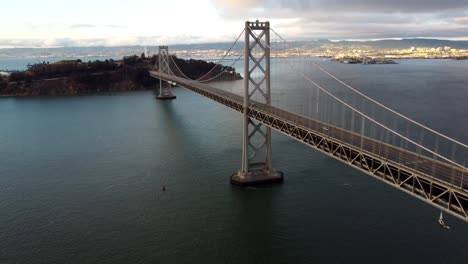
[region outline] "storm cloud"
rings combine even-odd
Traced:
[[[468,8],[468,1],[464,0],[448,0],[444,1],[438,0],[249,0],[212,0],[218,7],[237,8],[255,8],[261,7],[267,9],[274,9],[276,8],[298,10],[302,11],[307,10],[326,10],[372,12],[396,12],[409,13],[432,12],[438,12],[446,10],[463,9]]]
[[[273,26],[284,32],[288,37],[297,39],[318,38],[347,39],[356,39],[420,37],[455,38],[468,38],[468,0],[462,0],[325,0],[256,0],[252,1],[220,0],[212,0],[215,5],[225,18],[234,20],[259,18],[271,21]]]

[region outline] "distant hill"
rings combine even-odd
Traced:
[[[100,56],[104,58],[120,57],[125,55],[140,54],[144,51],[145,46],[129,46],[107,47],[98,46],[94,47],[71,47],[49,48],[12,48],[0,49],[0,58],[5,58],[12,57],[16,58],[21,57],[40,57],[47,61],[47,58],[55,57],[60,58],[80,58],[95,57]],[[331,45],[347,47],[354,46],[369,46],[377,48],[398,48],[396,49],[415,47],[441,47],[448,46],[452,48],[463,49],[468,49],[468,41],[456,41],[432,39],[413,39],[391,40],[365,41],[332,41],[325,39],[320,40],[300,41],[294,41],[288,42],[288,47],[303,49],[314,49],[326,45]],[[182,51],[186,51],[189,53],[195,51],[205,51],[210,50],[227,51],[233,43],[221,42],[219,43],[187,44],[182,44],[170,45],[170,51],[175,51],[179,52],[179,56],[183,56]],[[280,42],[272,41],[271,45],[273,49],[277,48],[280,49],[286,46]],[[239,52],[243,50],[243,42],[238,42],[232,50]],[[158,52],[158,46],[146,46],[151,55]]]
[[[468,41],[453,41],[449,40],[429,39],[403,39],[401,40],[389,40],[367,41],[343,41],[335,42],[335,44],[346,46],[362,45],[375,47],[378,48],[399,48],[422,47],[442,47],[447,46],[452,48],[463,49],[468,48]]]

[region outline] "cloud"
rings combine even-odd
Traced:
[[[468,16],[466,17],[458,17],[452,19],[454,20],[451,20],[455,23],[464,25],[468,27]]]
[[[313,1],[301,0],[294,0],[286,1],[283,0],[279,1],[283,8],[290,7],[294,9],[309,10],[315,9],[324,10],[335,10],[361,12],[391,12],[410,13],[433,12],[438,12],[446,10],[451,10],[468,7],[468,1],[464,0],[448,0],[444,1],[436,0],[359,0],[317,0]]]
[[[309,36],[314,36],[314,38],[341,39],[372,39],[395,38],[463,38],[468,36],[468,28],[454,25],[427,25],[423,26],[419,24],[389,24],[371,23],[367,24],[363,23],[356,23],[336,24],[332,23],[324,25],[316,22],[310,22],[306,23],[302,23],[298,30],[294,33],[296,34],[288,37],[294,39],[308,39]],[[286,30],[281,30],[280,34],[289,32]]]
[[[259,5],[263,4],[267,1],[259,0],[213,0],[213,3],[218,7],[223,8],[227,8],[232,9],[232,8],[236,9],[245,8],[253,8]]]
[[[468,8],[468,1],[464,0],[447,0],[443,1],[439,0],[356,0],[251,0],[242,0],[238,1],[234,0],[212,0],[215,5],[221,9],[240,8],[251,8],[278,9],[287,9],[299,11],[309,11],[313,10],[328,11],[344,11],[367,12],[395,12],[408,13],[433,12],[440,12],[446,10],[451,10]]]
[[[126,37],[124,38],[91,38],[85,39],[63,38],[34,39],[0,39],[0,46],[21,48],[26,47],[39,48],[62,47],[79,47],[102,46],[120,46],[137,45],[141,45],[145,41],[149,42],[148,37]],[[158,40],[155,37],[154,40]]]
[[[468,37],[468,0],[462,0],[334,0],[258,0],[247,3],[243,1],[237,4],[230,0],[212,0],[224,18],[235,20],[258,19],[269,20],[273,28],[285,33],[286,37],[294,39],[321,38],[331,38],[335,39],[358,38],[429,37]]]
[[[91,24],[74,24],[70,25],[71,30],[72,29],[86,29],[103,28],[119,29],[125,27],[124,25],[114,24],[103,25]]]
[[[233,37],[229,36],[221,36],[208,38],[195,35],[184,35],[164,36],[157,35],[153,36],[118,37],[104,38],[85,38],[81,39],[77,38],[58,38],[36,39],[0,39],[0,48],[44,48],[67,47],[82,47],[105,46],[111,47],[122,46],[150,46],[167,45],[195,43],[217,42],[221,42],[229,40]]]
[[[117,29],[118,28],[122,28],[126,27],[122,25],[110,24],[111,25],[106,25],[106,27],[111,28]]]
[[[74,24],[69,27],[73,29],[88,28],[95,28],[96,26],[97,25],[89,24]]]

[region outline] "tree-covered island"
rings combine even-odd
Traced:
[[[74,95],[107,92],[142,90],[149,90],[158,88],[159,80],[151,77],[148,71],[157,67],[158,56],[146,57],[142,54],[141,56],[127,56],[120,60],[109,60],[84,62],[80,60],[65,60],[54,63],[45,62],[28,66],[28,70],[12,72],[9,76],[0,76],[0,97],[15,96],[36,96],[59,95]],[[185,60],[173,56],[173,60],[184,74],[192,79],[197,79],[210,72],[203,80],[237,80],[242,78],[232,67],[219,65],[201,60]],[[178,69],[173,72],[179,73]]]

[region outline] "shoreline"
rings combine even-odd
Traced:
[[[153,90],[159,86],[159,79],[151,77],[148,71],[153,68],[157,61],[157,56],[149,57],[133,55],[125,57],[121,60],[100,60],[85,62],[81,60],[64,60],[52,63],[46,62],[30,65],[27,70],[11,72],[8,76],[0,76],[0,98],[42,96],[81,95],[142,90]],[[211,72],[211,74],[200,76],[206,79],[213,78],[218,81],[227,80],[242,79],[241,75],[232,67],[211,63],[201,60],[186,60],[173,57],[181,71],[190,78],[197,79],[202,72]]]
[[[395,56],[388,57],[376,56],[372,56],[373,59],[378,60],[382,60],[386,59],[391,60],[450,60],[461,61],[468,60],[468,55],[467,57],[463,56],[459,57],[393,57]],[[325,58],[332,59],[336,57],[332,55],[321,55],[313,54],[315,55],[307,54],[297,54],[299,55],[279,56],[271,56],[271,59],[276,59],[299,58],[305,58],[309,57],[316,58]],[[22,70],[21,70],[0,69],[1,74],[2,73],[10,74],[12,73],[19,72],[27,70],[28,69]],[[23,58],[8,58],[11,59],[25,59]],[[244,59],[242,58],[239,60],[241,61]],[[4,58],[5,57],[0,57],[0,59]],[[196,60],[200,60],[198,59],[193,59]],[[30,58],[33,59],[35,58]]]
[[[139,92],[154,91],[158,88],[150,89],[140,88],[142,89],[128,90],[109,91],[95,92],[86,93],[70,94],[58,94],[52,95],[54,94],[40,95],[0,95],[0,99],[15,98],[19,99],[22,98],[31,98],[33,97],[38,98],[42,98],[63,97],[68,97],[89,96],[97,96],[95,95],[111,96],[115,94],[134,92]]]

